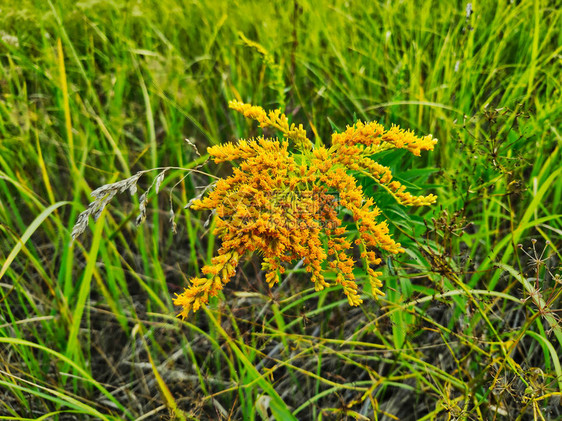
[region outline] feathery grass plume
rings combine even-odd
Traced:
[[[365,197],[363,190],[349,171],[353,170],[369,176],[404,206],[421,206],[435,203],[436,195],[413,196],[397,181],[393,179],[390,169],[379,164],[370,157],[375,153],[394,148],[404,148],[419,157],[421,150],[432,150],[437,141],[430,136],[419,137],[394,125],[387,131],[379,124],[358,122],[342,133],[333,133],[331,147],[313,147],[302,125],[289,124],[287,117],[278,110],[266,112],[263,108],[231,100],[229,107],[258,122],[262,128],[271,127],[283,133],[283,140],[261,137],[209,147],[207,152],[215,162],[241,161],[228,178],[218,180],[209,195],[192,201],[191,208],[195,210],[210,210],[216,212],[215,234],[223,240],[217,254],[202,270],[205,277],[192,278],[190,287],[176,297],[174,303],[182,308],[179,316],[186,318],[190,311],[196,311],[218,293],[232,277],[241,258],[253,252],[259,252],[263,257],[262,267],[270,287],[277,283],[285,269],[284,265],[302,259],[316,290],[321,290],[330,285],[323,274],[327,269],[336,273],[335,283],[341,285],[350,305],[356,306],[362,303],[353,271],[356,262],[351,258],[353,245],[359,247],[361,259],[374,296],[382,295],[381,273],[374,268],[382,262],[374,250],[384,250],[392,254],[400,253],[405,250],[390,236],[387,221],[377,221],[380,211],[372,197]],[[358,233],[356,240],[350,242],[337,205],[344,207],[352,214]],[[295,153],[289,150],[289,141],[294,143]]]
[[[165,178],[167,170],[177,170],[184,171],[188,173],[194,172],[201,173],[207,176],[214,176],[202,172],[197,169],[205,163],[197,165],[195,168],[188,169],[175,167],[163,167],[140,171],[129,178],[112,183],[104,185],[96,189],[90,194],[94,199],[83,212],[80,213],[72,230],[71,236],[73,241],[86,230],[90,216],[97,220],[107,205],[118,193],[122,193],[128,190],[132,197],[137,194],[137,184],[141,176],[149,172],[156,171],[161,171],[144,193],[139,197],[139,214],[136,219],[137,226],[143,223],[146,218],[146,212],[150,193],[153,187],[157,195],[160,191],[160,188]],[[175,216],[172,203],[172,193],[170,190],[170,223],[174,233],[176,229]]]

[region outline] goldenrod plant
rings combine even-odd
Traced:
[[[341,285],[350,305],[356,306],[362,303],[353,271],[356,264],[351,253],[354,246],[359,248],[360,259],[369,282],[373,296],[382,295],[381,273],[375,269],[382,262],[376,250],[383,250],[392,254],[403,252],[402,246],[390,236],[387,221],[379,219],[381,212],[373,198],[367,197],[351,171],[359,172],[369,177],[394,197],[398,203],[408,206],[420,206],[432,204],[436,199],[436,195],[412,196],[399,181],[394,180],[390,169],[376,162],[372,155],[394,148],[404,148],[419,157],[421,150],[432,150],[437,141],[431,135],[419,137],[394,125],[388,130],[376,122],[365,123],[357,122],[342,133],[333,133],[330,147],[321,146],[313,147],[302,125],[289,124],[288,119],[280,110],[266,112],[263,108],[232,100],[229,107],[258,122],[262,128],[275,128],[283,134],[283,139],[261,137],[209,147],[208,153],[216,163],[228,161],[241,161],[230,177],[218,180],[212,191],[205,198],[192,201],[191,208],[195,210],[209,210],[216,213],[215,233],[222,241],[218,254],[201,270],[206,277],[193,277],[189,287],[175,298],[174,303],[182,308],[180,315],[184,319],[191,310],[196,311],[219,293],[232,277],[241,258],[256,251],[263,256],[262,269],[267,272],[266,279],[270,287],[278,283],[287,263],[302,260],[317,291],[329,286],[324,274],[327,269],[336,272],[335,283]],[[350,236],[342,217],[342,208],[352,215],[358,234],[355,239]]]

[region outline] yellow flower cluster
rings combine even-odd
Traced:
[[[276,128],[285,138],[281,140],[262,137],[210,147],[207,152],[217,162],[240,160],[230,177],[218,180],[214,189],[204,198],[193,202],[192,209],[216,211],[216,224],[215,233],[222,241],[218,254],[202,271],[207,277],[191,279],[191,286],[175,298],[174,303],[182,308],[180,315],[183,319],[209,301],[209,296],[216,296],[234,274],[240,258],[255,251],[263,256],[262,266],[270,287],[278,283],[287,263],[301,259],[317,291],[330,285],[324,276],[327,270],[335,272],[335,283],[341,285],[350,305],[355,306],[362,303],[353,271],[356,263],[352,257],[353,247],[358,247],[359,254],[374,295],[381,294],[381,273],[373,269],[382,262],[374,250],[384,250],[393,254],[405,251],[392,238],[386,221],[377,222],[380,211],[372,198],[366,198],[360,186],[348,170],[355,170],[371,178],[395,197],[399,203],[410,206],[428,205],[435,202],[437,196],[413,196],[397,181],[393,179],[390,169],[379,164],[370,157],[374,154],[392,148],[404,148],[418,156],[422,150],[432,150],[437,141],[430,136],[420,138],[395,126],[386,131],[379,123],[357,123],[342,133],[333,134],[331,147],[313,147],[302,125],[289,124],[287,117],[278,110],[267,112],[262,108],[232,100],[230,107],[247,117],[259,121],[261,128]],[[345,207],[352,214],[358,233],[354,241],[342,221],[338,207]],[[293,141],[298,153],[290,153],[289,141]]]

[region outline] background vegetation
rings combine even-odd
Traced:
[[[561,133],[562,10],[547,0],[455,2],[323,2],[179,1],[45,0],[10,2],[0,0],[0,419],[292,419],[465,419],[469,420],[560,419],[562,330],[559,323],[562,232]],[[183,139],[190,138],[204,155],[206,146],[259,134],[259,130],[226,108],[231,98],[271,108],[283,107],[292,120],[309,128],[309,136],[329,143],[329,133],[358,119],[394,123],[440,139],[436,150],[415,159],[396,153],[380,157],[401,179],[439,195],[438,205],[412,213],[371,189],[407,253],[384,262],[386,297],[350,309],[340,290],[314,291],[298,263],[275,289],[269,290],[259,269],[259,257],[247,260],[220,300],[184,323],[176,318],[171,299],[212,255],[216,245],[204,215],[182,208],[210,180],[200,175],[169,170],[158,197],[152,190],[146,223],[135,229],[139,200],[127,194],[117,196],[89,232],[71,244],[70,231],[93,189],[149,168],[168,166],[192,168],[203,161]],[[171,234],[169,191],[179,181],[171,194],[178,234]],[[140,178],[139,194],[152,184],[156,171]],[[208,165],[203,168],[213,174],[228,174],[229,168]]]

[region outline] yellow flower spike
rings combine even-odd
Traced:
[[[282,114],[280,110],[274,110],[266,113],[264,109],[258,106],[254,106],[234,100],[229,102],[229,107],[239,112],[247,118],[253,119],[259,122],[262,128],[270,127],[279,130],[289,139],[293,140],[298,147],[305,149],[310,149],[313,143],[307,138],[306,131],[301,124],[298,127],[294,124],[289,125],[288,120],[285,114]]]
[[[242,114],[247,118],[253,119],[261,123],[267,121],[268,119],[267,115],[264,109],[261,107],[243,103],[235,100],[229,101],[229,107]]]
[[[373,270],[383,261],[377,255],[376,250],[392,254],[402,253],[405,249],[391,237],[388,223],[382,219],[374,197],[367,197],[351,171],[368,176],[395,198],[398,203],[407,206],[424,206],[436,202],[436,195],[416,196],[409,193],[402,184],[395,180],[389,168],[381,165],[373,159],[373,154],[393,148],[403,148],[418,156],[423,150],[432,150],[437,141],[430,136],[420,137],[410,131],[394,126],[387,130],[377,122],[358,122],[341,133],[333,133],[331,148],[319,146],[310,151],[311,144],[302,125],[290,124],[286,115],[279,110],[266,111],[262,108],[232,100],[228,106],[246,117],[257,121],[262,128],[273,128],[284,134],[285,140],[261,137],[209,147],[208,152],[215,162],[237,162],[231,176],[219,180],[203,199],[193,201],[191,209],[216,211],[215,233],[222,241],[218,254],[201,270],[208,278],[192,278],[190,287],[174,298],[174,303],[182,308],[179,316],[184,318],[208,303],[209,297],[216,296],[235,274],[239,259],[255,251],[263,257],[262,269],[266,273],[265,280],[270,287],[279,282],[286,264],[301,260],[317,292],[331,285],[324,278],[324,272],[331,271],[336,274],[336,284],[340,285],[351,306],[358,306],[363,302],[359,294],[354,272],[356,247],[366,274],[357,280],[367,280],[370,284],[373,296],[383,295],[382,272]],[[358,238],[352,239],[344,224],[340,207],[347,208],[357,228]],[[292,141],[292,150],[288,141]]]

